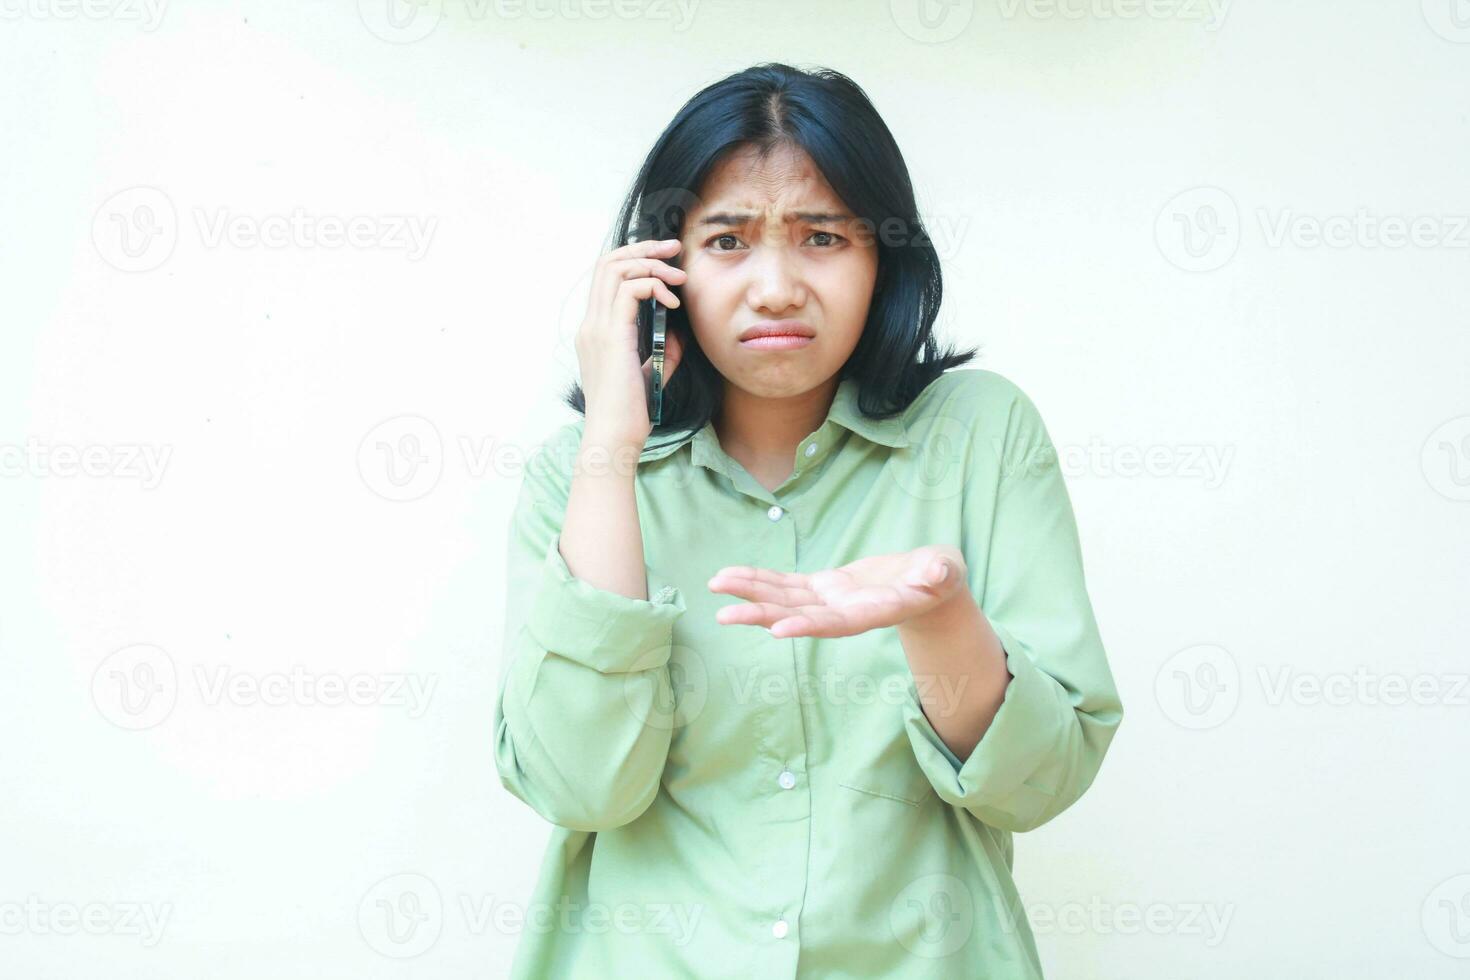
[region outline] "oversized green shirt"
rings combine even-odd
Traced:
[[[596,588],[571,574],[557,547],[584,420],[567,423],[542,444],[526,469],[509,535],[505,671],[496,711],[496,762],[501,783],[555,826],[535,893],[527,904],[513,974],[516,978],[977,978],[1007,980],[1042,976],[1034,941],[1012,877],[1012,834],[1039,827],[1075,802],[1092,782],[1123,714],[1086,589],[1075,519],[1053,443],[1032,401],[1007,378],[987,370],[965,369],[940,375],[900,416],[873,422],[858,411],[856,380],[841,381],[825,422],[798,445],[790,478],[768,491],[721,448],[712,424],[671,443],[660,433],[638,457],[635,481],[650,600],[637,600]],[[895,627],[842,638],[776,638],[760,626],[718,624],[715,610],[744,600],[707,590],[708,579],[727,564],[806,572],[930,544],[956,544],[968,562],[968,586],[1003,644],[1011,676],[999,711],[974,752],[960,760],[941,740],[917,703],[920,683],[948,705],[959,692],[911,673]]]

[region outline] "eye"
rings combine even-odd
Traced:
[[[817,231],[812,233],[811,237],[815,238],[819,236],[824,236],[832,241],[828,244],[823,247],[831,248],[835,247],[840,242],[846,241],[843,237],[832,232],[824,231]]]
[[[727,240],[738,243],[738,237],[731,233],[726,233],[713,237],[706,242],[707,247],[715,243]],[[734,251],[734,248],[728,248],[716,247],[713,251]]]

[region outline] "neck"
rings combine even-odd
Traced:
[[[839,382],[835,377],[809,391],[785,398],[766,398],[755,396],[726,383],[720,413],[713,421],[721,446],[728,455],[750,468],[750,464],[792,464],[797,444],[822,425],[830,410]]]

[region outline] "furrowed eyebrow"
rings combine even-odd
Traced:
[[[706,216],[696,223],[698,227],[711,226],[742,227],[756,220],[760,216],[749,212],[721,212]],[[784,219],[786,223],[801,222],[811,224],[831,223],[852,220],[851,214],[830,212],[794,212],[786,215]]]

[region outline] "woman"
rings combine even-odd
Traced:
[[[766,63],[712,84],[685,105],[652,149],[618,218],[615,247],[600,259],[576,345],[582,380],[567,396],[583,417],[554,433],[525,475],[510,532],[506,640],[510,663],[498,700],[496,758],[501,783],[555,826],[516,956],[515,977],[793,977],[1040,978],[1034,941],[1011,876],[1012,834],[1037,827],[1070,806],[1091,783],[1123,714],[1087,595],[1074,516],[1048,433],[1028,396],[993,371],[955,370],[975,353],[939,352],[931,333],[942,290],[936,253],[922,231],[907,170],[891,135],[861,90],[841,74]],[[662,424],[650,425],[648,331],[637,310],[649,298],[670,307]]]

